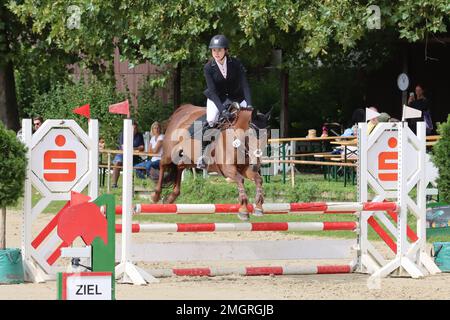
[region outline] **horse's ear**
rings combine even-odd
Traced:
[[[265,117],[267,121],[270,120],[272,109],[273,111],[273,106],[272,106],[269,111],[265,114]]]

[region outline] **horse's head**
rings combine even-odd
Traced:
[[[256,129],[267,129],[269,126],[269,122],[271,115],[271,114],[273,107],[266,113],[261,113],[255,109],[252,112],[252,126]]]

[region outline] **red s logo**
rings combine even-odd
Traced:
[[[398,152],[381,152],[378,157],[378,169],[379,171],[378,176],[381,181],[396,181],[398,178]],[[397,139],[393,137],[388,140],[388,144],[390,148],[395,148],[397,145]],[[386,162],[389,160],[394,160],[390,162]],[[392,172],[385,172],[390,171]]]
[[[76,176],[76,153],[71,150],[49,150],[44,153],[44,174],[43,176],[46,181],[55,182],[69,182],[75,180]],[[66,140],[64,136],[58,135],[55,140],[56,145],[61,146],[65,145]],[[54,161],[58,159],[65,161]],[[47,172],[49,171],[59,171],[57,172]],[[75,161],[66,161],[72,159]]]

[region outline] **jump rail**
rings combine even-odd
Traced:
[[[354,265],[349,264],[347,265],[324,265],[302,266],[291,265],[287,266],[256,266],[221,268],[205,267],[207,268],[184,268],[162,269],[154,269],[150,271],[154,276],[159,277],[186,276],[224,276],[228,275],[253,276],[284,275],[299,275],[322,274],[352,273]]]
[[[358,222],[348,222],[277,222],[243,223],[164,223],[142,224],[132,224],[132,233],[151,232],[222,232],[245,231],[318,231],[355,230],[358,226]],[[122,224],[116,224],[116,233],[122,233]]]
[[[315,202],[311,203],[271,203],[263,204],[263,209],[266,214],[289,213],[293,213],[334,214],[351,214],[362,211],[397,211],[397,204],[394,202],[366,202],[362,203],[354,202]],[[196,214],[239,213],[239,204],[136,204],[133,210],[135,214]],[[116,214],[122,214],[122,206],[116,206]],[[254,206],[250,204],[246,207],[250,212],[254,212]]]

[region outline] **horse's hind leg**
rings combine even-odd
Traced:
[[[157,203],[160,199],[160,195],[161,195],[164,172],[166,168],[165,166],[161,164],[160,167],[159,177],[157,182],[155,188],[153,195],[151,197],[153,203]]]
[[[178,196],[179,196],[181,188],[181,179],[184,168],[181,168],[177,167],[177,174],[176,179],[172,193],[170,193],[167,199],[167,203],[174,203]]]

